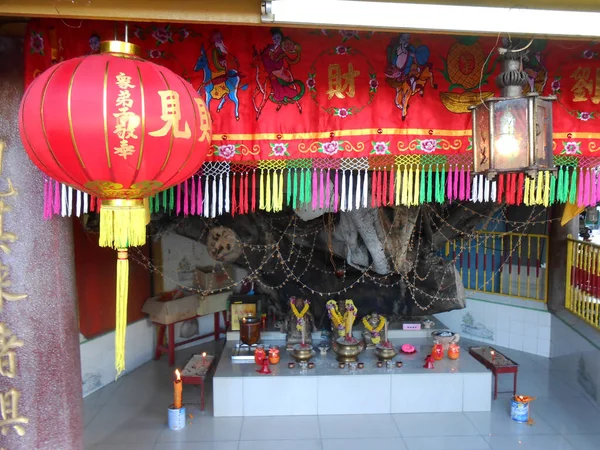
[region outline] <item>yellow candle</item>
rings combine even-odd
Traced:
[[[182,406],[182,383],[179,370],[176,370],[175,373],[177,378],[174,382],[174,408],[179,410]]]

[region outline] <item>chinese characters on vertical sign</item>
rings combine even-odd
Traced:
[[[25,344],[2,320],[1,315],[5,301],[14,302],[25,299],[28,295],[9,292],[11,285],[9,274],[10,268],[0,260],[0,377],[14,379],[18,376],[18,357],[17,350]],[[0,391],[0,434],[5,437],[10,432],[15,432],[18,436],[22,436],[26,433],[25,425],[29,422],[28,418],[20,415],[19,410],[20,391],[14,388],[4,391]],[[5,193],[0,191],[0,255],[9,254],[11,250],[9,244],[17,240],[16,234],[4,230],[4,214],[12,210],[11,206],[5,203],[5,198],[16,196],[17,192],[14,188],[10,179],[5,179],[8,187]],[[5,143],[0,141],[0,177],[2,173],[2,165]]]
[[[573,102],[584,102],[590,100],[595,104],[600,104],[600,68],[595,68],[595,74],[592,74],[592,69],[589,67],[579,67],[569,76],[575,81],[571,89],[573,96]]]
[[[120,139],[120,146],[114,148],[115,154],[126,159],[135,152],[135,147],[129,143],[129,139],[139,139],[135,133],[141,122],[140,117],[130,110],[134,103],[130,90],[137,86],[131,84],[131,77],[121,72],[116,76],[116,84],[120,91],[117,98],[116,103],[119,112],[112,115],[117,119],[117,121],[114,132]]]

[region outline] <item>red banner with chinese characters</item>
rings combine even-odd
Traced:
[[[463,37],[355,31],[340,31],[234,26],[130,24],[130,41],[142,47],[144,57],[169,68],[187,79],[205,98],[213,119],[213,145],[209,161],[252,162],[270,160],[370,157],[414,154],[447,157],[470,153],[471,119],[468,106],[497,93],[494,80],[499,70],[495,48],[500,42],[492,38]],[[527,89],[558,96],[554,109],[555,155],[565,155],[577,165],[580,156],[594,156],[600,147],[600,109],[600,44],[535,40],[523,64],[529,76]],[[53,19],[30,22],[26,39],[26,84],[57,61],[99,52],[99,41],[114,38],[114,23],[84,20],[78,28]]]

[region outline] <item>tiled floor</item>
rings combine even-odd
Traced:
[[[212,407],[211,386],[207,384],[206,412],[199,411],[199,390],[186,386],[183,401],[192,415],[185,430],[171,432],[166,425],[167,408],[172,400],[171,370],[164,359],[150,362],[85,399],[85,449],[102,450],[364,450],[370,449],[411,450],[497,450],[528,449],[551,450],[600,450],[600,408],[589,400],[574,380],[567,379],[560,367],[551,360],[512,350],[498,348],[519,363],[519,393],[538,397],[531,406],[535,425],[531,426],[516,423],[510,419],[510,394],[501,394],[489,413],[404,414],[397,415],[213,418],[211,412]],[[177,353],[177,362],[182,364],[191,354],[216,349],[220,344],[211,343]],[[509,389],[509,375],[501,384],[501,390]],[[276,401],[265,393],[265,402]]]

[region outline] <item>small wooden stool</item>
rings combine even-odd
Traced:
[[[181,379],[183,384],[192,384],[200,386],[201,394],[201,411],[204,411],[205,407],[204,392],[204,379],[211,369],[214,362],[214,355],[206,355],[204,363],[202,356],[196,354],[187,362],[181,373]]]

